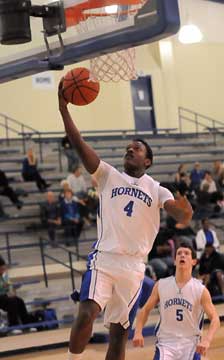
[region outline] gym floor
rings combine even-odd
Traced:
[[[145,340],[145,348],[133,348],[131,340],[128,342],[126,360],[137,360],[135,359],[144,360],[149,360],[153,358],[154,351],[154,347],[155,337],[147,337]],[[59,360],[67,360],[66,352],[67,354],[67,348],[63,348],[61,349],[53,350],[36,352],[32,353],[19,355],[10,357],[10,360],[52,360],[56,358]],[[203,358],[203,360],[224,360],[224,345],[223,341],[224,333],[224,326],[222,326],[217,333],[210,349],[206,358]],[[100,360],[104,360],[107,344],[99,345],[95,344],[88,346],[83,357],[83,360],[90,360],[95,359]],[[1,360],[9,360],[9,357],[2,357]],[[14,338],[19,340],[19,336]],[[31,335],[35,337],[35,334]]]

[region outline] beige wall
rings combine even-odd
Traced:
[[[204,43],[192,45],[181,45],[176,43],[174,50],[175,64],[179,97],[179,105],[183,106],[211,117],[224,121],[223,91],[224,81],[224,46],[220,43]]]
[[[224,60],[224,48],[222,43],[206,43],[194,45],[182,45],[174,38],[172,42],[168,41],[168,54],[161,44],[146,45],[137,48],[137,69],[146,75],[151,75],[153,88],[156,118],[158,127],[176,127],[178,123],[177,109],[178,105],[186,107],[217,119],[224,120],[223,94],[224,74],[223,66]],[[41,90],[32,88],[32,78],[29,77],[0,85],[0,112],[5,113],[39,130],[52,131],[63,130],[63,125],[57,107],[57,84],[60,78],[71,67],[66,67],[63,71],[54,73],[55,83],[55,89]],[[123,82],[117,83],[102,83],[100,93],[96,101],[87,106],[79,107],[70,106],[71,112],[81,130],[110,129],[129,129],[134,128],[134,122],[130,86],[129,82]],[[88,61],[74,66],[88,66]]]
[[[63,130],[63,125],[58,112],[57,101],[57,84],[59,80],[72,66],[68,66],[62,71],[54,73],[55,83],[55,88],[46,90],[34,89],[32,85],[32,78],[28,77],[11,82],[2,84],[0,88],[1,108],[1,112],[19,120],[39,130],[52,131]],[[98,98],[91,104],[87,106],[79,107],[70,106],[70,110],[81,130],[110,129],[130,129],[134,128],[134,122],[132,104],[130,82],[122,81],[118,83],[105,83],[101,82],[101,89]],[[147,45],[137,49],[137,68],[144,72],[144,74],[151,74],[152,78],[156,111],[157,121],[161,123],[163,127],[165,126],[164,117],[164,97],[162,89],[162,80],[160,68],[150,53],[150,46]],[[90,67],[88,61],[75,65],[75,67],[80,66]]]

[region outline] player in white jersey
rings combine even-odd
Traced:
[[[192,209],[186,198],[180,197],[175,200],[170,192],[145,173],[152,163],[153,157],[152,151],[148,144],[142,140],[134,140],[127,146],[124,158],[124,172],[120,173],[114,168],[100,159],[93,149],[84,141],[74,123],[67,108],[67,104],[63,97],[60,82],[59,89],[59,107],[69,139],[79,155],[87,171],[94,176],[97,181],[100,201],[98,225],[98,240],[93,251],[89,257],[88,269],[83,279],[80,294],[79,312],[76,320],[72,327],[69,346],[69,360],[81,359],[81,355],[91,336],[93,322],[100,312],[105,309],[104,321],[110,330],[110,340],[106,360],[123,360],[125,356],[125,345],[128,337],[129,319],[129,314],[139,296],[144,275],[144,259],[150,250],[159,229],[160,217],[160,208],[164,207],[166,211],[180,223],[188,224],[192,216]]]
[[[144,346],[144,339],[142,335],[142,330],[145,323],[151,310],[159,303],[160,319],[155,331],[156,331],[157,340],[154,360],[199,360],[201,355],[205,355],[216,332],[220,325],[219,318],[212,302],[208,291],[200,281],[192,277],[192,268],[196,263],[196,253],[189,244],[183,242],[177,250],[175,259],[176,271],[175,275],[158,281],[154,287],[152,293],[147,302],[137,315],[135,334],[133,340],[134,346]],[[206,336],[201,338],[201,331],[203,323],[203,315],[205,311],[211,322]]]

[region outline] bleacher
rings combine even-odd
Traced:
[[[20,175],[23,156],[23,147],[19,141],[14,141],[10,147],[0,143],[0,159],[1,167],[11,179],[10,185],[15,189],[24,189],[30,196],[22,198],[24,204],[21,210],[16,209],[7,198],[1,196],[0,199],[10,217],[1,221],[0,240],[0,253],[14,265],[10,270],[10,277],[14,283],[21,282],[24,286],[18,287],[19,295],[23,296],[30,307],[35,297],[40,297],[44,299],[60,298],[67,295],[71,292],[71,285],[69,279],[70,270],[64,266],[46,259],[46,264],[49,283],[49,287],[45,289],[39,244],[39,238],[46,235],[46,230],[40,227],[39,208],[46,194],[40,193],[33,182],[24,182]],[[222,135],[216,137],[216,144],[207,133],[197,137],[170,134],[161,136],[149,135],[144,137],[152,147],[154,154],[154,164],[148,173],[160,181],[172,181],[180,163],[187,164],[190,171],[195,161],[200,161],[203,168],[211,169],[213,161],[223,159],[224,150]],[[60,181],[67,176],[67,160],[60,146],[61,137],[56,137],[52,142],[52,138],[45,138],[41,140],[42,152],[44,162],[39,164],[43,177],[52,184],[49,189],[58,194],[60,189]],[[130,136],[119,137],[117,133],[115,137],[110,136],[91,139],[88,135],[89,141],[99,154],[101,158],[120,169],[122,168],[122,158],[125,147],[130,140]],[[79,253],[84,257],[89,251],[96,236],[96,228],[94,226],[82,232],[79,243]],[[74,305],[68,296],[67,300],[59,301],[56,305],[59,321],[74,312]],[[81,281],[81,275],[85,270],[86,263],[83,258],[79,261],[75,260],[72,265],[81,273],[76,275],[76,283],[78,289]],[[58,247],[54,249],[47,247],[47,251],[54,257],[59,258],[62,263],[68,264],[67,254],[63,253]],[[35,139],[37,158],[40,150],[38,139]],[[63,244],[63,234],[59,231],[58,237],[59,243]],[[214,219],[215,224],[220,224],[220,219]],[[219,239],[224,242],[223,234]],[[26,286],[24,282],[32,282]],[[71,250],[76,251],[75,245]],[[221,235],[223,230],[219,229]],[[61,165],[59,160],[61,157]]]

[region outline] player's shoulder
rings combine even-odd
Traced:
[[[147,181],[149,183],[153,184],[155,186],[159,187],[160,185],[160,183],[152,177],[149,175],[145,173],[144,177],[145,181]]]
[[[203,281],[194,277],[193,278],[192,276],[191,281],[193,285],[193,286],[201,288],[204,288],[204,286],[202,282]]]
[[[170,287],[171,283],[172,285],[174,281],[174,276],[170,276],[168,277],[159,279],[157,283],[158,283],[158,288],[164,290],[168,287]]]

